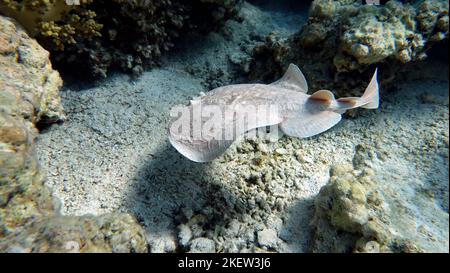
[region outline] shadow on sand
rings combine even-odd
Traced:
[[[166,236],[176,238],[178,225],[189,221],[190,216],[200,215],[205,218],[201,224],[203,231],[203,237],[215,231],[216,227],[226,227],[229,222],[234,219],[244,223],[244,216],[250,216],[260,208],[250,208],[246,201],[238,198],[218,176],[211,173],[211,163],[198,163],[190,161],[177,152],[177,151],[167,143],[156,153],[150,156],[138,171],[129,190],[126,207],[144,226],[148,234],[150,245],[152,240]],[[310,231],[309,220],[312,214],[313,199],[295,201],[287,210],[282,226],[278,231],[280,239],[287,241],[289,248],[285,251],[307,251],[304,247],[310,239]],[[179,245],[175,251],[185,251]],[[262,219],[261,224],[266,224],[267,219]],[[257,230],[255,229],[255,241]]]
[[[134,215],[144,225],[149,237],[154,238],[165,236],[176,236],[176,228],[179,224],[188,222],[192,216],[201,215],[206,217],[202,225],[205,234],[214,229],[216,225],[225,225],[228,218],[238,218],[241,213],[236,202],[236,196],[220,181],[220,177],[215,177],[210,174],[211,163],[197,163],[189,160],[177,152],[170,144],[166,143],[157,153],[150,155],[145,164],[141,166],[129,187],[125,208]]]

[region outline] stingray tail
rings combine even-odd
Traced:
[[[316,92],[309,97],[310,100],[316,102],[321,103],[326,106],[326,109],[342,114],[347,110],[355,108],[360,107],[368,109],[377,109],[380,104],[380,96],[377,78],[377,69],[376,69],[369,84],[361,97],[350,97],[335,99],[333,93],[328,90],[320,90]]]
[[[361,105],[362,108],[371,109],[377,109],[379,106],[379,86],[377,80],[377,69],[376,69],[370,82],[361,98],[362,102],[363,101],[368,103]]]
[[[360,107],[368,109],[375,109],[379,107],[379,88],[377,80],[377,70],[375,70],[374,74],[369,84],[361,97],[350,97],[335,99],[333,93],[328,90],[321,90],[317,91],[310,96],[302,111],[300,111],[290,116],[282,122],[280,124],[282,130],[286,135],[302,138],[313,136],[325,131],[337,124],[341,119],[341,114],[345,112],[345,110]]]
[[[379,86],[377,80],[377,69],[376,69],[369,84],[361,97],[349,97],[337,99],[332,107],[335,110],[346,110],[355,108],[360,107],[368,109],[377,109],[379,106]]]

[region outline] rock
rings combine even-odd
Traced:
[[[279,217],[275,215],[270,215],[266,220],[266,225],[272,229],[276,231],[277,235],[282,230],[283,224],[283,220]]]
[[[156,67],[161,61],[161,56],[174,47],[177,37],[191,34],[193,29],[204,32],[220,29],[228,19],[235,18],[243,0],[236,0],[152,1],[94,0],[79,1],[75,6],[59,1],[41,1],[37,2],[33,0],[17,1],[13,0],[0,2],[0,12],[19,21],[27,30],[36,39],[48,50],[52,53],[52,61],[67,73],[81,73],[86,80],[86,76],[106,77],[110,67],[119,67],[135,76],[142,74],[144,66]]]
[[[150,252],[153,253],[172,253],[176,251],[176,244],[175,240],[172,235],[166,234],[162,234],[164,235],[159,235],[154,238],[149,240],[150,248]]]
[[[45,50],[33,39],[28,36],[22,27],[13,20],[2,16],[0,20],[0,65],[2,68],[0,72],[0,84],[2,91],[0,98],[1,110],[7,114],[21,116],[25,119],[33,123],[42,122],[53,122],[64,119],[63,109],[60,100],[59,89],[62,85],[62,81],[57,71],[53,70],[49,58],[49,53]]]
[[[228,225],[228,226],[223,232],[225,237],[230,237],[230,238],[234,237],[238,237],[240,233],[241,227],[242,226],[240,222],[235,219],[233,219]]]
[[[284,69],[291,63],[297,64],[305,74],[310,88],[316,90],[327,88],[335,90],[346,89],[341,95],[360,95],[366,83],[354,78],[360,78],[361,73],[367,74],[365,79],[369,78],[376,65],[379,69],[380,78],[386,78],[385,84],[400,73],[400,68],[406,63],[423,60],[426,56],[426,51],[435,44],[448,38],[448,1],[442,0],[387,1],[385,5],[364,5],[364,1],[352,0],[340,0],[336,1],[322,0],[314,0],[311,5],[307,23],[301,27],[300,31],[288,37],[278,37],[274,34],[268,36],[265,43],[255,47],[253,53],[254,59],[250,68],[251,73],[250,77],[270,82],[278,79],[282,74]],[[307,75],[310,70],[315,72]]]
[[[275,150],[275,153],[279,155],[284,155],[288,153],[289,152],[285,149],[283,148],[279,148]]]
[[[0,176],[0,252],[146,252],[147,245],[143,230],[133,217],[127,214],[110,214],[96,217],[92,216],[63,216],[59,214],[60,203],[44,184],[45,179],[40,172],[34,148],[34,139],[37,135],[36,124],[40,122],[52,122],[64,119],[63,109],[60,102],[59,91],[62,81],[58,73],[52,69],[49,59],[49,54],[27,35],[23,29],[14,20],[0,16],[0,89]]]
[[[245,229],[243,233],[243,237],[246,241],[251,242],[255,242],[255,233],[253,229],[249,228]]]
[[[204,237],[200,237],[200,238],[193,239],[190,243],[190,253],[214,253],[215,251],[215,244],[213,240]]]
[[[192,237],[192,233],[191,229],[186,225],[182,224],[178,226],[179,231],[178,236],[178,241],[181,246],[186,247],[188,244]]]
[[[0,250],[7,252],[73,252],[77,253],[96,252],[113,252],[117,253],[130,252],[143,252],[146,248],[146,240],[140,227],[130,215],[126,214],[110,214],[97,217],[91,216],[76,217],[66,216],[43,218],[33,221],[22,230],[12,234],[3,239],[0,244]]]
[[[277,233],[275,230],[271,229],[264,229],[262,230],[257,232],[257,235],[258,243],[261,247],[265,247],[269,249],[273,249],[277,246],[278,236],[277,238]]]
[[[43,185],[43,179],[38,169],[38,163],[33,150],[33,141],[35,134],[31,124],[21,118],[14,118],[0,111],[0,173],[2,173],[0,180],[0,239],[10,234],[36,218],[55,215],[54,211],[59,207],[58,201],[52,198],[51,193],[48,188]]]
[[[422,189],[418,181],[412,180],[396,174],[397,171],[391,170],[393,177],[383,169],[386,164],[378,160],[374,148],[366,146],[358,146],[352,164],[336,165],[330,171],[330,182],[322,188],[315,201],[315,212],[313,222],[315,228],[313,247],[313,252],[448,252],[448,245],[448,213],[435,205],[435,200],[421,194]]]
[[[2,68],[0,72],[0,141],[0,170],[2,174],[0,186],[0,237],[6,236],[35,218],[51,216],[58,207],[58,201],[52,198],[49,189],[43,186],[43,178],[39,172],[38,165],[34,150],[34,140],[37,131],[33,125],[43,120],[54,121],[64,117],[58,92],[62,82],[57,71],[52,70],[48,57],[48,52],[43,49],[33,40],[29,38],[21,27],[11,19],[0,16],[0,64]]]

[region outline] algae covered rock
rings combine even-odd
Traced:
[[[95,21],[96,14],[93,11],[85,9],[86,5],[92,3],[92,0],[71,1],[53,0],[46,1],[27,0],[23,1],[2,1],[0,4],[0,10],[6,15],[17,19],[24,27],[30,35],[37,38],[50,49],[64,50],[65,46],[76,43],[77,40],[84,38],[90,39],[95,36],[101,36],[99,31],[103,26]]]
[[[436,43],[448,38],[448,1],[442,0],[411,1],[403,2],[392,0],[380,5],[365,5],[364,1],[350,0],[333,1],[329,0],[314,0],[311,5],[307,23],[296,33],[289,37],[277,37],[276,33],[268,37],[266,42],[256,47],[254,51],[254,73],[249,77],[270,81],[277,79],[280,75],[283,67],[287,67],[288,63],[296,63],[304,72],[312,89],[327,88],[333,88],[346,95],[360,95],[353,90],[363,85],[358,79],[363,75],[372,73],[376,66],[380,67],[381,77],[386,82],[393,79],[404,64],[425,59],[427,50]]]
[[[357,69],[366,65],[375,64],[385,60],[394,59],[404,63],[416,60],[424,59],[426,56],[425,50],[430,46],[426,44],[436,42],[448,38],[448,1],[417,1],[414,5],[405,4],[395,1],[390,1],[382,8],[374,6],[366,6],[360,10],[357,14],[346,19],[347,25],[344,26],[339,47],[339,53],[334,59],[334,63],[338,71],[349,71]]]
[[[57,202],[51,198],[51,194],[47,188],[43,186],[43,177],[40,175],[34,149],[33,142],[36,135],[35,123],[45,121],[55,121],[64,117],[59,95],[59,89],[62,83],[58,73],[52,69],[48,57],[48,53],[33,40],[28,37],[20,26],[12,20],[4,17],[0,17],[0,61],[2,68],[0,72],[0,144],[0,169],[1,173],[0,194],[0,237],[5,236],[37,217],[52,215],[57,207]]]
[[[49,53],[45,50],[33,39],[29,38],[24,29],[13,20],[5,17],[1,17],[0,26],[0,65],[2,68],[0,72],[0,84],[2,92],[0,94],[1,111],[12,116],[20,116],[33,123],[40,122],[53,122],[64,119],[64,115],[59,96],[59,89],[62,85],[62,81],[57,71],[53,70],[49,58]]]
[[[215,251],[215,243],[213,240],[206,238],[201,237],[195,239],[190,242],[190,253],[214,253]]]
[[[4,238],[0,244],[0,250],[7,252],[49,252],[53,253],[58,252],[82,253],[91,252],[112,252],[116,253],[131,252],[142,252],[146,250],[146,240],[140,227],[134,218],[127,214],[108,214],[96,217],[92,216],[71,217],[73,216],[44,217],[32,222],[22,230]]]
[[[0,180],[0,238],[7,236],[27,223],[40,217],[53,215],[58,206],[58,202],[52,198],[51,194],[48,188],[43,186],[43,178],[39,172],[38,165],[33,146],[34,133],[30,131],[30,125],[22,119],[16,119],[4,113],[0,112],[0,171],[1,175]]]
[[[226,20],[236,17],[241,0],[193,0],[187,1],[175,0],[141,1],[107,0],[92,0],[70,1],[59,0],[43,1],[26,0],[22,1],[0,1],[0,12],[17,19],[27,30],[31,36],[36,38],[44,47],[52,53],[52,61],[57,68],[69,74],[98,77],[105,77],[110,69],[118,69],[138,75],[142,73],[144,66],[153,67],[159,64],[162,56],[173,47],[177,38],[186,34],[195,29],[204,32],[215,30],[221,27]]]
[[[49,53],[31,39],[19,25],[11,19],[0,16],[0,63],[2,68],[0,72],[0,252],[145,252],[147,248],[143,230],[129,214],[113,214],[96,217],[91,216],[69,217],[59,215],[60,202],[52,196],[50,189],[44,185],[45,179],[40,171],[34,147],[34,140],[37,134],[35,124],[45,122],[54,122],[64,118],[63,109],[60,102],[59,91],[62,81],[58,73],[52,69],[49,59]]]
[[[318,252],[448,252],[448,213],[441,208],[434,206],[436,201],[422,194],[422,189],[404,178],[397,176],[395,180],[387,174],[378,158],[376,150],[366,146],[358,146],[352,164],[337,165],[330,170],[330,182],[321,189],[315,201],[315,212],[313,222],[314,230],[314,242],[311,251]]]

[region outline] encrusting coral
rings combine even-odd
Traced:
[[[64,50],[65,45],[75,44],[77,40],[84,39],[90,39],[95,36],[101,36],[100,31],[103,26],[95,21],[96,13],[90,10],[84,8],[94,0],[82,0],[76,5],[68,5],[65,1],[51,0],[27,0],[23,1],[5,0],[0,3],[0,10],[8,16],[16,18],[25,28],[31,36],[34,36],[50,50]]]
[[[352,16],[352,12],[348,14],[346,19],[341,38],[340,53],[334,59],[334,63],[338,71],[349,71],[358,69],[362,66],[370,64],[378,63],[388,58],[392,58],[404,63],[416,60],[420,60],[426,57],[425,51],[427,42],[434,42],[442,40],[448,37],[448,1],[438,1],[428,0],[426,1],[419,1],[412,5],[405,4],[395,1],[390,1],[386,3],[385,7],[381,9],[373,6],[365,6]]]
[[[0,5],[0,12],[16,19],[26,28],[29,34],[37,39],[45,48],[51,52],[54,65],[59,69],[70,74],[82,74],[96,77],[100,76],[105,77],[109,68],[118,68],[136,75],[140,74],[145,66],[153,67],[159,64],[161,55],[173,47],[176,39],[191,29],[205,32],[217,29],[227,20],[236,16],[241,0],[193,0],[185,1],[177,0],[143,1],[135,0],[131,1],[119,0],[86,0],[74,1],[52,0],[1,0]]]
[[[288,63],[293,62],[306,71],[315,71],[310,75],[305,76],[310,79],[311,87],[324,87],[328,83],[332,87],[341,87],[349,95],[354,88],[360,87],[361,83],[356,79],[361,78],[361,74],[373,70],[375,65],[380,67],[381,76],[385,78],[394,77],[404,63],[426,59],[426,51],[435,43],[448,38],[448,1],[442,0],[424,0],[408,1],[408,3],[392,0],[383,5],[366,5],[356,0],[315,0],[312,4],[309,13],[307,24],[291,37],[283,38],[273,34],[267,37],[266,42],[256,47],[254,51],[254,61],[251,78],[258,78],[265,81],[275,80],[281,73],[282,67],[286,67]],[[268,67],[272,69],[262,69]]]

